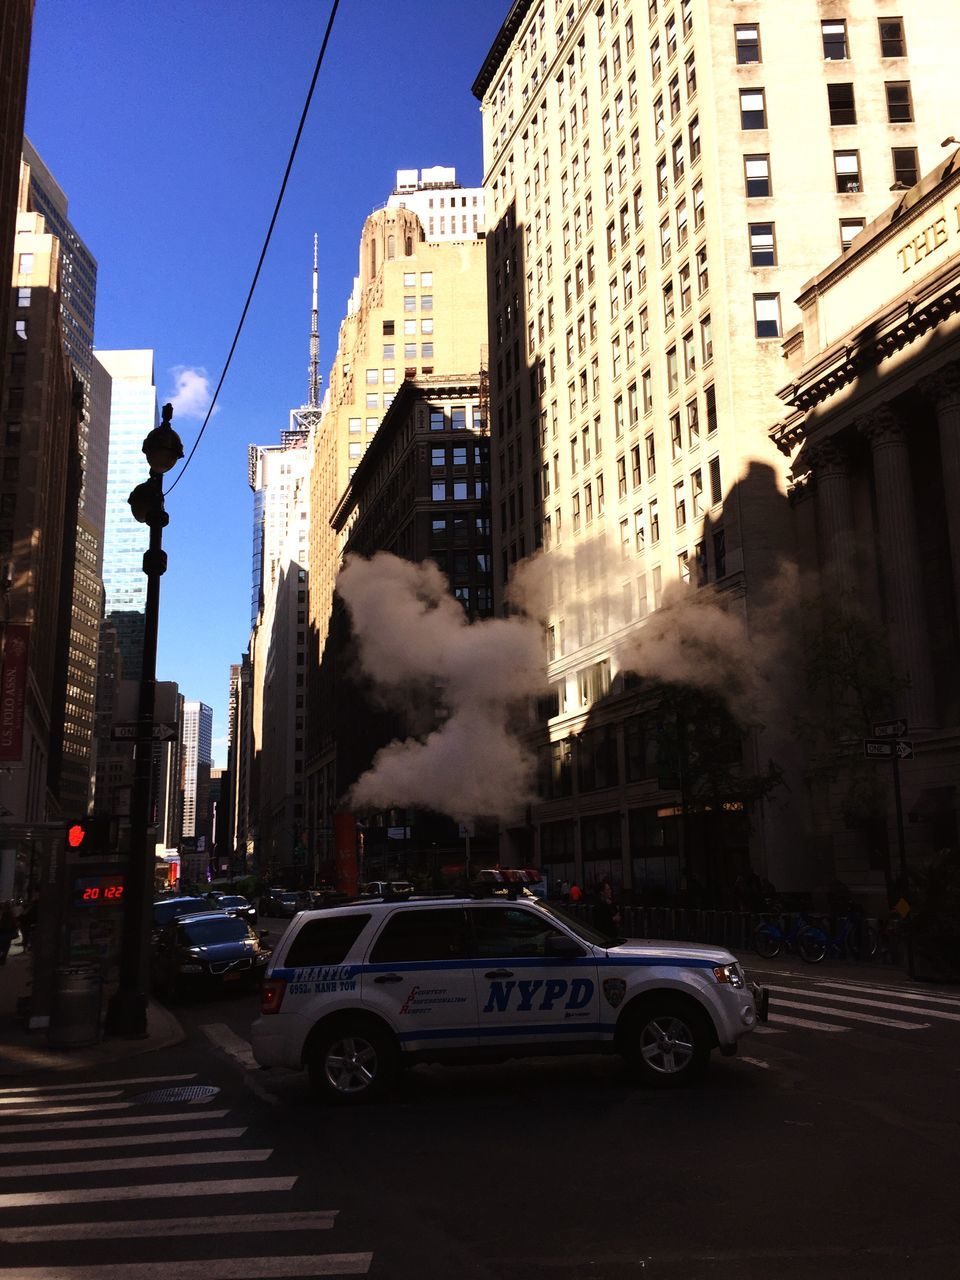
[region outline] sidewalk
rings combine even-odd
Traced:
[[[148,1037],[140,1039],[109,1038],[82,1048],[53,1049],[48,1045],[46,1030],[27,1031],[23,1022],[17,1015],[18,1000],[29,993],[30,963],[18,940],[11,948],[5,965],[0,965],[0,1079],[30,1073],[54,1071],[75,1071],[107,1065],[113,1062],[171,1046],[185,1039],[185,1033],[177,1020],[169,1010],[151,999],[148,1009]]]
[[[797,956],[785,951],[773,959],[765,959],[748,950],[734,949],[734,953],[750,977],[762,981],[766,973],[785,973],[814,981],[819,978],[840,979],[856,984],[889,988],[893,991],[900,988],[933,993],[940,991],[956,997],[960,991],[957,985],[949,982],[910,978],[904,965],[897,966],[886,963],[844,961],[833,959],[814,964],[807,963]]]

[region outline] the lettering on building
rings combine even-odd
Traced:
[[[956,204],[952,211],[952,226],[946,215],[937,218],[896,250],[903,274],[947,243],[950,238],[960,233],[960,204]]]

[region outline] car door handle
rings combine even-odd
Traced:
[[[496,969],[498,970],[489,971],[484,975],[486,979],[500,979],[511,978],[514,976],[512,971],[505,969]]]
[[[400,974],[393,973],[377,976],[374,980],[375,983],[380,984],[396,983],[404,980]]]

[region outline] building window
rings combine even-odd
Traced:
[[[765,94],[763,89],[744,90],[739,92],[740,106],[741,128],[745,130],[766,129],[765,100]]]
[[[679,481],[674,486],[675,522],[675,527],[679,529],[685,526],[686,520],[686,505],[684,493],[684,481]]]
[[[775,227],[773,223],[753,223],[749,227],[750,265],[755,267],[770,266],[776,265]]]
[[[902,17],[879,19],[879,29],[881,52],[881,57],[900,57],[906,55],[904,27]]]
[[[721,482],[720,461],[719,457],[714,457],[709,464],[710,490],[710,501],[712,506],[720,505],[722,499],[722,489]]]
[[[379,381],[379,369],[373,369],[368,368],[366,371],[366,385],[377,385]]]
[[[362,456],[363,446],[361,442],[351,442],[349,445],[349,456],[352,461],[358,459]]]
[[[705,246],[697,250],[696,258],[698,281],[698,296],[702,297],[707,292],[709,285],[709,277],[707,253]]]
[[[673,413],[670,418],[671,453],[674,460],[678,459],[681,455],[682,451],[682,439],[680,419],[679,413]]]
[[[885,87],[888,121],[895,123],[901,123],[912,122],[914,118],[913,114],[910,81],[901,82],[886,82]]]
[[[718,425],[715,387],[711,385],[704,390],[705,408],[705,412],[708,436],[716,431]]]
[[[686,312],[690,308],[692,300],[691,277],[689,264],[685,263],[680,269],[679,273],[680,297],[681,313]]]
[[[689,331],[683,337],[684,374],[685,378],[692,377],[696,370],[696,352],[693,332]],[[679,416],[677,416],[677,426],[676,437],[679,445],[680,434],[679,425]]]
[[[845,20],[830,20],[821,22],[823,55],[825,60],[842,60],[848,57],[847,33]]]
[[[430,431],[436,430],[443,431],[446,425],[444,412],[442,408],[431,408],[430,413]]]
[[[17,289],[17,308],[22,309],[30,308],[32,291],[30,287],[23,287]]]
[[[712,324],[710,315],[708,314],[701,318],[700,325],[702,357],[705,365],[710,363],[713,356],[712,333]]]
[[[660,225],[661,261],[661,265],[665,265],[670,260],[671,254],[671,237],[670,218],[665,218]]]
[[[648,481],[656,476],[656,463],[655,440],[654,434],[651,432],[645,438],[645,447],[647,474]]]
[[[348,421],[349,434],[360,434],[362,430],[362,425],[360,417],[350,417]]]
[[[28,274],[33,271],[34,261],[34,254],[31,252],[21,252],[18,257],[18,270],[19,274]]]
[[[865,219],[861,218],[855,219],[840,219],[841,250],[845,251],[848,249],[853,240],[865,226]]]
[[[688,445],[692,447],[699,444],[699,411],[696,399],[689,401],[686,407],[688,436]]]
[[[20,339],[26,340],[28,336],[28,322],[26,318],[17,318],[15,321],[15,336]]]
[[[836,126],[852,125],[856,123],[856,114],[854,94],[854,87],[852,83],[835,83],[827,85],[829,113],[831,125]]]
[[[421,334],[427,335],[433,333],[433,325],[434,323],[432,318],[426,318],[421,320]]]
[[[861,191],[861,183],[858,151],[835,151],[834,158],[836,185],[837,191],[841,193],[856,193]]]
[[[668,394],[672,394],[676,391],[678,384],[678,363],[676,347],[671,347],[666,354],[666,362],[667,388]]]
[[[752,25],[735,25],[735,34],[736,60],[739,65],[753,63],[761,62],[759,26],[754,24]]]
[[[894,182],[900,183],[909,188],[916,184],[919,180],[918,163],[918,153],[916,148],[892,148]]]
[[[693,221],[694,227],[697,231],[704,226],[705,220],[705,211],[703,187],[702,182],[697,182],[693,188],[693,206],[694,216]]]
[[[725,534],[723,529],[714,531],[713,536],[714,566],[715,578],[719,579],[724,576],[726,572],[725,555]]]
[[[626,461],[625,457],[621,455],[616,461],[616,465],[618,488],[618,498],[625,498],[627,494],[627,484]]]
[[[780,337],[780,318],[779,295],[775,294],[754,295],[755,333],[758,338]]]
[[[699,117],[695,116],[689,123],[690,155],[691,164],[694,164],[699,159],[701,151],[701,142]]]
[[[673,282],[668,280],[663,289],[663,302],[664,322],[665,328],[669,328],[674,323],[675,315],[674,290]]]
[[[658,499],[652,499],[649,504],[649,522],[650,540],[651,544],[655,544],[659,542],[659,524]]]
[[[746,195],[750,197],[763,197],[770,196],[772,192],[769,155],[744,156],[745,185]]]
[[[691,474],[691,510],[693,518],[697,518],[703,514],[703,487],[702,472],[698,469]]]

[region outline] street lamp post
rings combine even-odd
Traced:
[[[163,501],[163,477],[183,455],[182,441],[172,427],[172,404],[163,406],[161,425],[149,433],[142,446],[150,469],[149,479],[135,488],[128,498],[135,520],[150,527],[150,542],[143,558],[143,570],[147,577],[142,667],[138,708],[134,776],[131,796],[129,846],[119,967],[119,984],[108,1009],[107,1030],[113,1034],[129,1038],[144,1038],[147,1034],[147,1005],[149,981],[148,949],[151,923],[150,912],[153,889],[153,853],[149,838],[160,580],[168,561],[162,546],[162,531],[169,521]]]

